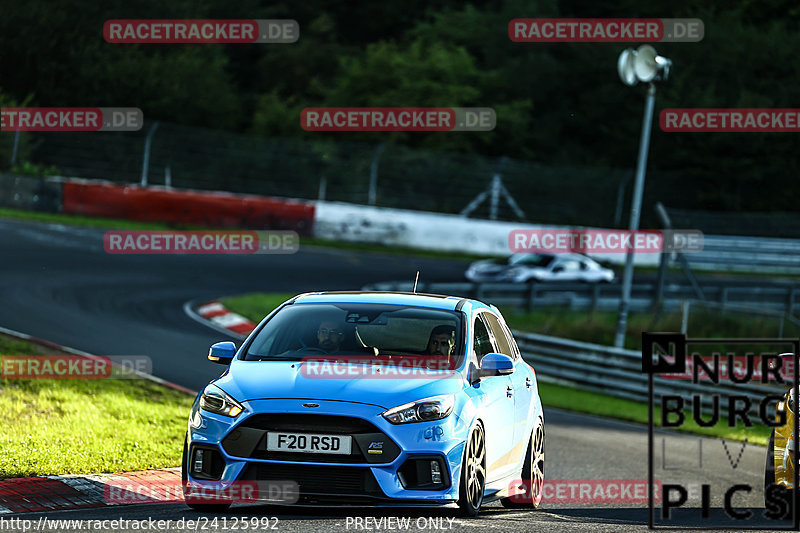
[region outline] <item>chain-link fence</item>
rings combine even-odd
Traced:
[[[321,199],[367,204],[374,195],[375,205],[447,213],[460,213],[482,193],[489,193],[495,176],[501,177],[503,187],[525,215],[521,218],[502,194],[497,196],[497,219],[538,223],[611,227],[627,227],[633,170],[593,167],[553,166],[531,161],[457,153],[437,152],[391,144],[384,145],[347,141],[345,136],[336,142],[273,138],[196,128],[161,122],[152,134],[147,183],[162,185],[168,180],[173,187],[224,191],[304,199]],[[142,177],[145,141],[154,123],[147,123],[138,132],[50,133],[22,133],[20,159],[55,169],[61,176],[102,179],[123,183],[139,183]],[[653,208],[657,200],[670,207],[699,208],[691,192],[682,183],[680,174],[647,171],[641,227],[660,227]],[[0,132],[1,167],[8,163],[14,132]],[[469,215],[489,219],[492,194],[485,194],[482,202]],[[706,229],[712,226],[689,221],[680,227]],[[713,232],[728,233],[722,228],[715,226]]]

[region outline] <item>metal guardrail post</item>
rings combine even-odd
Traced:
[[[140,186],[142,187],[146,187],[148,183],[148,175],[150,155],[152,137],[160,122],[155,121],[150,128],[147,134],[145,141]]]
[[[532,312],[534,308],[537,294],[537,283],[534,281],[530,281],[528,285],[528,292],[525,304],[526,312]]]
[[[682,265],[685,273],[691,284],[695,292],[700,299],[705,301],[706,299],[705,295],[691,269],[686,258],[682,253],[678,252],[677,254],[678,258]]]
[[[663,301],[666,270],[666,266],[668,261],[668,254],[663,251],[661,253],[657,277],[655,295],[654,293],[652,309],[655,310],[658,306]]]
[[[690,310],[691,300],[684,300],[682,303],[681,333],[686,334],[688,326],[688,322],[689,314]]]
[[[592,287],[592,297],[590,307],[590,313],[594,313],[596,310],[598,305],[600,288],[599,284],[594,284]]]
[[[663,244],[659,264],[654,301],[652,306],[654,311],[663,299],[664,287],[666,272],[666,266],[669,256],[663,249]],[[655,206],[656,213],[659,218],[664,229],[668,230],[672,229],[671,221],[665,208],[661,202],[657,202]]]

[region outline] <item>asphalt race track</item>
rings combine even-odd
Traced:
[[[112,255],[104,253],[101,230],[4,221],[0,221],[0,299],[0,326],[99,355],[146,355],[152,358],[154,374],[198,391],[221,368],[204,360],[209,345],[226,337],[189,318],[182,310],[185,303],[252,291],[298,292],[333,289],[358,289],[364,284],[391,279],[411,279],[418,268],[424,281],[461,280],[465,262],[304,247],[295,255],[214,256]],[[475,520],[457,519],[451,510],[385,510],[366,508],[293,508],[262,506],[235,506],[217,519],[226,518],[229,531],[234,518],[276,516],[275,531],[367,531],[388,530],[382,518],[410,518],[410,529],[476,531],[646,531],[648,516],[647,503],[561,503],[550,501],[537,512],[507,510],[494,502]],[[690,486],[689,499],[669,525],[683,527],[773,528],[763,516],[762,488],[765,448],[746,444],[734,469],[730,457],[739,453],[742,444],[729,442],[727,452],[722,442],[674,433],[656,433],[655,445],[656,477]],[[546,409],[546,475],[549,480],[601,479],[647,481],[647,427]],[[171,530],[224,530],[204,521],[203,515],[177,503],[111,507],[47,513],[47,519],[136,519],[173,520]],[[737,493],[732,504],[739,509],[753,508],[753,520],[733,522],[723,510],[723,490],[735,484],[749,484],[753,491]],[[704,483],[712,485],[709,518],[701,519],[700,498],[690,489]],[[175,520],[202,520],[193,527],[176,528]],[[36,521],[46,515],[31,513],[19,516]],[[48,532],[67,529],[50,525]],[[369,516],[367,523],[354,520]]]
[[[0,310],[0,326],[99,355],[145,355],[152,358],[154,375],[196,390],[202,388],[221,368],[205,359],[210,345],[228,337],[190,319],[182,309],[185,303],[250,292],[277,292],[296,293],[321,290],[357,290],[366,284],[388,279],[413,279],[418,269],[422,280],[441,281],[460,277],[467,265],[463,262],[412,258],[398,255],[357,253],[316,248],[285,255],[112,255],[103,251],[103,231],[55,225],[44,225],[0,220],[0,290],[5,303]]]

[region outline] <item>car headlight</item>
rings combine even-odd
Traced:
[[[382,416],[390,422],[394,424],[399,424],[437,420],[444,418],[451,413],[454,405],[455,396],[451,394],[431,397],[395,407],[384,412]]]
[[[235,400],[221,389],[213,384],[209,384],[204,390],[199,403],[201,408],[212,413],[230,417],[236,417],[243,411],[243,407]]]

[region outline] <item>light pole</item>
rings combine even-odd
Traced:
[[[650,137],[655,95],[655,82],[667,80],[671,63],[669,59],[659,56],[652,46],[644,45],[635,50],[627,49],[620,54],[618,61],[618,73],[624,84],[632,86],[639,82],[649,83],[641,133],[629,226],[632,232],[638,230]],[[614,345],[620,348],[624,347],[628,311],[633,273],[633,251],[628,247],[626,258]]]

